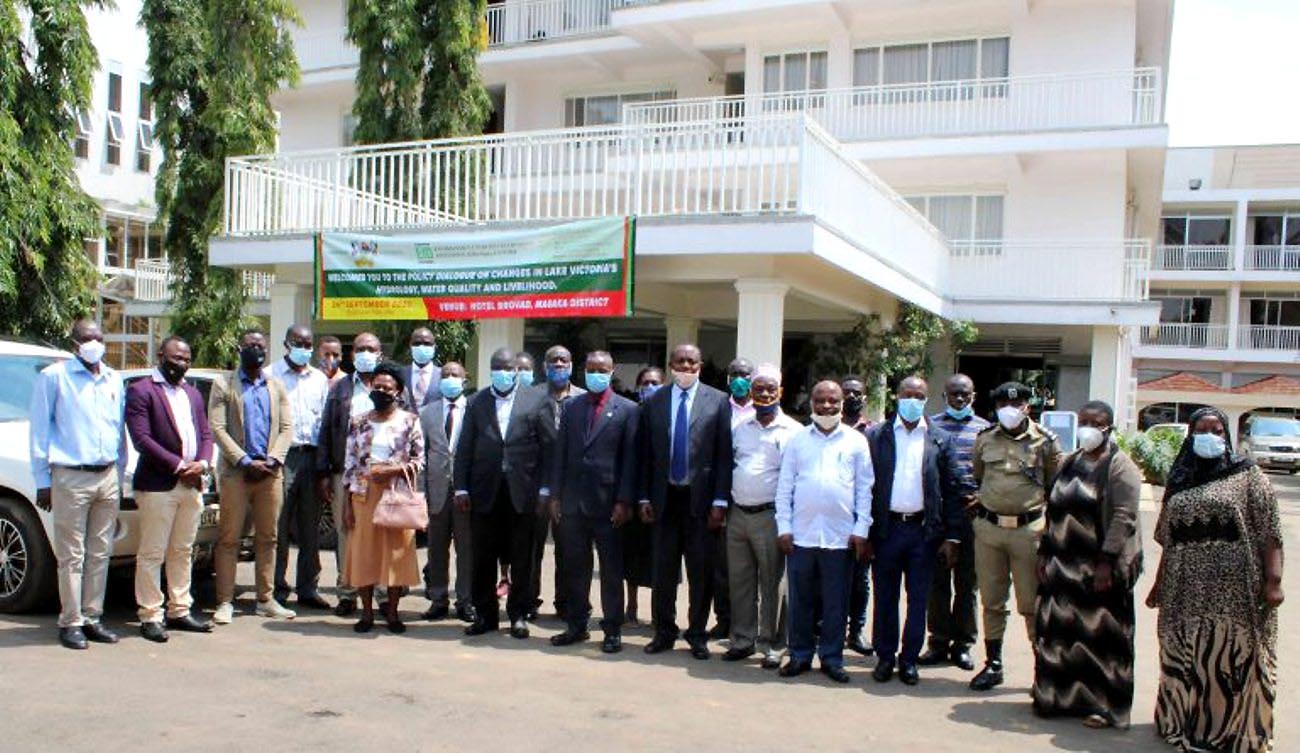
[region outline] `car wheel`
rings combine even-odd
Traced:
[[[0,613],[12,613],[29,611],[54,599],[57,565],[42,525],[35,511],[25,503],[11,498],[0,498]]]

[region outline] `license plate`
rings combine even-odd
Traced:
[[[218,523],[219,508],[213,507],[208,507],[202,512],[199,523],[200,528],[216,527]]]

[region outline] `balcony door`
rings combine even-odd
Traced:
[[[825,95],[808,93],[825,91],[827,85],[827,51],[821,50],[792,52],[765,56],[763,66],[764,111],[801,111],[823,107]]]
[[[1152,294],[1152,300],[1161,304],[1160,323],[1157,333],[1157,345],[1202,348],[1209,346],[1212,299],[1207,296],[1163,296]]]
[[[1225,270],[1232,268],[1231,231],[1231,219],[1226,216],[1210,216],[1180,215],[1162,217],[1163,234],[1161,251],[1163,268],[1178,270]]]

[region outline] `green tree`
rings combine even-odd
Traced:
[[[156,108],[156,133],[165,157],[157,176],[157,200],[160,218],[168,222],[164,244],[178,274],[178,286],[173,297],[172,329],[192,343],[195,363],[210,366],[228,365],[233,361],[239,330],[250,323],[244,314],[245,292],[238,272],[208,267],[208,242],[220,225],[225,185],[224,163],[227,157],[270,151],[275,144],[276,124],[270,97],[284,85],[297,83],[298,68],[288,27],[300,20],[291,0],[145,0],[141,18],[149,36],[149,61],[152,77],[151,92]]]
[[[28,0],[21,4],[29,13],[32,46],[22,43],[24,32],[16,0],[0,0],[0,121],[0,332],[55,341],[65,337],[73,320],[91,311],[98,275],[85,250],[85,241],[101,234],[97,206],[79,186],[71,143],[75,125],[75,111],[89,106],[92,76],[99,62],[86,24],[85,7],[102,7],[99,1]]]

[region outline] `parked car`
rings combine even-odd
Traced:
[[[1247,420],[1240,445],[1241,452],[1255,461],[1257,465],[1266,469],[1285,470],[1292,474],[1300,472],[1300,420],[1290,416],[1272,415],[1252,415]]]

